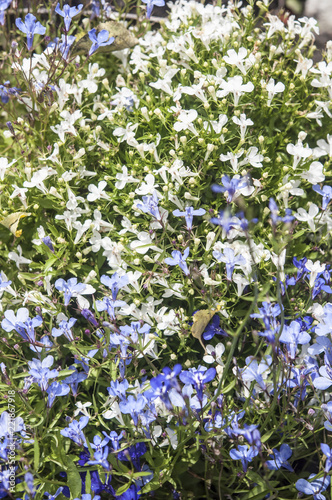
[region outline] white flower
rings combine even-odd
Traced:
[[[196,110],[192,109],[190,110],[182,110],[177,118],[178,120],[174,125],[174,129],[178,132],[182,131],[183,130],[189,130],[196,135],[198,135],[197,131],[192,123],[197,117],[198,115]]]
[[[310,277],[309,286],[312,287],[314,286],[314,283],[318,274],[323,272],[325,269],[325,264],[320,264],[320,260],[313,263],[311,260],[307,260],[305,266],[310,272]]]
[[[271,77],[269,81],[266,85],[265,88],[268,93],[268,97],[267,106],[271,105],[272,100],[276,93],[280,93],[284,91],[285,89],[285,85],[281,82],[277,82],[275,85],[275,80]]]
[[[239,164],[240,167],[249,163],[252,166],[256,168],[262,168],[264,164],[260,163],[264,160],[264,156],[260,154],[257,147],[250,147],[248,151],[247,152],[246,156]]]
[[[236,273],[235,275],[234,273],[231,280],[237,284],[237,293],[239,297],[241,296],[245,287],[249,284],[249,280],[244,276]]]
[[[50,156],[49,156],[45,158],[38,158],[39,160],[44,161],[48,161],[48,160],[58,164],[61,165],[61,163],[58,158],[59,154],[59,147],[58,143],[54,143],[54,146],[53,151]]]
[[[218,118],[218,122],[217,120],[213,120],[209,122],[205,121],[203,124],[204,129],[207,130],[211,126],[215,133],[220,134],[221,134],[223,128],[227,122],[228,120],[227,116],[224,114],[220,114]]]
[[[146,254],[147,251],[151,249],[159,253],[163,251],[157,247],[153,244],[152,238],[150,234],[146,232],[142,231],[137,234],[138,239],[131,242],[130,244],[130,248],[140,254]]]
[[[27,208],[27,200],[26,195],[25,193],[29,190],[26,188],[21,188],[19,187],[15,184],[11,185],[14,189],[13,193],[10,195],[10,199],[12,199],[16,197],[18,197],[25,208]]]
[[[76,236],[74,242],[74,244],[77,244],[80,240],[83,235],[90,227],[92,222],[91,219],[86,219],[83,224],[79,221],[75,221],[73,224],[73,228],[77,230]]]
[[[208,344],[206,348],[207,355],[203,356],[203,361],[209,364],[213,364],[216,363],[223,366],[222,358],[222,354],[223,354],[225,350],[225,346],[221,343],[219,343],[215,346]]]
[[[238,171],[238,160],[242,155],[244,151],[243,149],[242,149],[237,152],[238,153],[228,152],[227,152],[226,156],[225,154],[221,154],[219,158],[220,158],[221,161],[230,161],[233,171],[236,172]]]
[[[314,231],[316,230],[315,222],[315,218],[319,212],[319,208],[316,204],[312,203],[309,208],[309,209],[308,213],[305,209],[302,208],[298,208],[297,212],[293,214],[295,218],[300,221],[307,222],[311,230]]]
[[[138,143],[136,139],[135,138],[135,134],[134,132],[138,126],[138,123],[134,124],[131,123],[133,122],[129,122],[126,126],[126,128],[118,127],[113,131],[113,135],[119,138],[118,139],[118,140],[121,144],[121,142],[126,141],[128,145],[135,147],[137,147]]]
[[[154,88],[162,91],[170,95],[173,95],[173,91],[171,87],[172,79],[179,70],[180,69],[169,68],[165,74],[164,73],[163,79],[159,79],[155,82],[150,83],[149,85]]]
[[[228,50],[227,55],[224,56],[224,58],[225,62],[231,65],[235,65],[242,73],[244,75],[246,75],[246,69],[244,63],[247,56],[247,49],[243,47],[240,47],[238,53],[233,49]]]
[[[312,163],[311,164],[309,170],[304,172],[301,174],[301,178],[306,180],[312,184],[322,183],[325,179],[325,175],[323,173],[323,166],[321,162],[316,161]]]
[[[48,192],[46,187],[45,186],[43,181],[47,179],[49,177],[53,175],[57,174],[57,171],[49,167],[44,167],[34,173],[30,181],[25,181],[22,185],[26,188],[31,188],[35,187],[37,188],[45,194],[49,193]]]
[[[23,264],[29,264],[33,261],[32,260],[24,258],[22,255],[22,249],[20,245],[18,245],[17,248],[18,253],[14,252],[13,251],[8,253],[8,258],[16,263],[17,268],[20,269],[20,265]]]
[[[276,199],[278,199],[282,198],[286,209],[287,207],[288,209],[288,203],[289,193],[293,196],[302,196],[305,194],[303,189],[299,188],[301,182],[302,181],[293,179],[289,180],[290,175],[288,175],[283,178],[283,184],[281,188],[280,186],[279,193]]]
[[[140,182],[138,181],[140,180],[136,179],[130,175],[128,175],[128,170],[126,166],[122,166],[122,173],[117,173],[116,176],[117,182],[115,182],[115,187],[120,190],[124,188],[126,184],[127,183],[136,182]]]
[[[198,84],[192,84],[189,88],[189,86],[180,87],[180,91],[185,94],[193,96],[193,95],[200,99],[203,102],[207,102],[207,99],[204,93],[203,88],[204,85],[206,81],[205,78],[200,78]]]
[[[331,159],[332,155],[332,135],[327,134],[327,142],[323,139],[318,140],[317,143],[320,154],[321,155],[319,156],[328,154]]]
[[[96,78],[104,76],[105,72],[105,71],[104,67],[99,69],[99,65],[96,63],[91,64],[90,62],[89,67],[89,73],[87,77],[87,79],[83,80],[78,83],[79,88],[86,89],[91,93],[95,93],[98,89],[98,85],[95,80]]]
[[[156,184],[155,183],[155,177],[151,174],[147,174],[145,177],[145,182],[144,182],[135,190],[135,194],[136,193],[143,196],[144,195],[152,194],[156,190],[154,189],[160,185]]]
[[[7,158],[1,157],[0,158],[0,180],[4,180],[4,177],[7,169],[17,161],[18,160],[14,160],[10,163],[9,163]]]
[[[93,226],[94,229],[98,231],[108,231],[114,229],[114,225],[111,223],[102,220],[102,215],[100,211],[96,209],[95,211],[94,209],[94,221],[92,222]]]
[[[90,203],[97,200],[102,199],[110,200],[110,196],[105,193],[104,189],[107,185],[107,181],[101,181],[98,183],[98,187],[94,185],[91,184],[87,187],[90,192],[87,197],[87,199]]]
[[[240,129],[241,139],[244,139],[248,125],[253,125],[253,121],[251,119],[247,119],[246,115],[245,114],[241,114],[239,119],[237,116],[233,116],[232,121],[236,124],[240,126]]]
[[[251,92],[254,90],[254,86],[252,82],[248,82],[247,84],[243,84],[243,80],[242,76],[236,76],[230,78],[226,81],[221,82],[220,86],[222,90],[217,91],[216,96],[221,98],[225,97],[230,93],[232,93],[234,98],[234,105],[237,106],[239,102],[240,97],[246,92]]]
[[[75,406],[78,408],[74,411],[73,415],[74,417],[80,414],[81,413],[89,417],[90,418],[91,414],[90,416],[89,412],[85,409],[91,406],[93,404],[90,402],[82,403],[78,401],[78,402],[75,403]]]
[[[311,156],[312,152],[312,149],[308,147],[304,147],[301,141],[299,141],[296,145],[290,144],[287,145],[287,151],[290,155],[294,156],[293,161],[293,169],[295,169],[301,160],[301,158],[306,159]]]

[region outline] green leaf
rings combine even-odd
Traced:
[[[80,475],[73,460],[68,456],[65,458],[67,469],[67,481],[70,486],[70,491],[73,498],[75,498],[81,496],[81,486],[82,484]]]
[[[127,483],[120,487],[116,492],[116,496],[118,496],[126,492],[129,488],[131,484],[131,482],[129,483]]]
[[[38,440],[36,436],[34,438],[34,467],[36,472],[37,472],[39,468],[40,458],[40,450]]]

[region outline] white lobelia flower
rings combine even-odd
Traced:
[[[102,215],[100,211],[96,209],[95,211],[94,209],[94,219],[92,223],[93,225],[93,229],[99,231],[105,232],[114,229],[114,225],[113,224],[103,220]]]
[[[22,185],[26,188],[31,188],[35,187],[37,188],[45,194],[49,193],[48,192],[47,188],[45,186],[43,181],[47,179],[49,177],[56,174],[58,172],[57,171],[49,167],[43,167],[43,168],[35,172],[32,177],[30,181],[25,181]]]
[[[151,249],[161,254],[162,250],[157,247],[153,244],[153,240],[150,234],[146,232],[142,231],[137,234],[138,239],[131,242],[130,244],[130,248],[140,254],[145,254]]]
[[[200,78],[198,84],[193,84],[190,86],[186,86],[182,87],[181,85],[180,89],[181,93],[183,93],[191,96],[195,96],[203,102],[207,102],[207,99],[204,93],[203,88],[206,82],[206,78]]]
[[[73,224],[73,228],[77,230],[76,236],[75,237],[74,244],[77,244],[80,240],[85,232],[90,228],[92,221],[91,219],[86,219],[83,224],[79,221],[75,221]]]
[[[264,164],[260,163],[264,160],[264,156],[260,154],[257,147],[250,147],[245,157],[239,164],[239,166],[242,166],[248,164],[256,168],[262,168]]]
[[[205,121],[203,122],[203,126],[205,130],[208,130],[211,126],[212,128],[216,134],[221,134],[222,130],[227,122],[228,120],[227,116],[224,114],[220,114],[218,118],[218,120],[213,120],[209,122]]]
[[[243,114],[240,115],[240,118],[236,117],[238,116],[233,116],[232,121],[236,124],[240,126],[240,129],[241,139],[244,139],[247,129],[248,126],[253,125],[253,121],[245,116],[247,115],[243,113]]]
[[[13,160],[9,163],[7,158],[1,157],[0,158],[0,180],[4,180],[5,174],[7,169],[17,161],[18,160]]]
[[[139,182],[139,180],[130,175],[128,175],[128,170],[126,166],[122,166],[122,173],[117,173],[116,176],[117,182],[115,182],[115,187],[120,190],[121,190],[125,187],[127,183],[138,182]]]
[[[296,213],[294,213],[294,217],[298,220],[303,222],[307,222],[309,226],[312,231],[316,231],[315,219],[319,212],[319,208],[316,204],[312,203],[309,208],[309,209],[308,213],[305,209],[299,207]]]
[[[247,49],[243,47],[240,47],[238,53],[233,49],[231,49],[227,51],[227,55],[224,56],[224,60],[227,64],[234,65],[240,70],[243,75],[246,75],[247,71],[244,63],[247,56]]]
[[[281,82],[277,82],[275,85],[275,80],[271,77],[269,81],[265,86],[265,88],[268,93],[268,97],[267,106],[271,105],[272,100],[276,93],[280,93],[284,91],[285,89],[285,85]]]
[[[178,132],[185,130],[187,130],[191,131],[194,135],[198,136],[198,133],[193,124],[194,120],[196,119],[198,115],[196,110],[192,109],[190,110],[182,110],[177,118],[178,121],[174,123],[174,129]]]
[[[236,173],[238,170],[239,165],[238,164],[238,160],[242,155],[244,151],[243,149],[242,149],[237,152],[238,153],[228,152],[227,152],[226,156],[225,154],[221,154],[219,158],[220,158],[221,161],[230,161],[233,171]]]
[[[160,78],[155,82],[150,83],[149,85],[154,88],[162,91],[170,95],[173,95],[173,91],[171,86],[172,82],[172,79],[179,70],[179,69],[170,68],[167,71],[164,75],[162,79]]]
[[[208,364],[212,364],[216,363],[220,365],[223,365],[222,356],[225,351],[225,346],[221,343],[219,343],[215,346],[209,344],[206,346],[206,350],[207,354],[203,357],[203,361],[207,363]]]
[[[327,141],[326,141],[323,139],[318,140],[317,143],[318,148],[315,148],[315,153],[317,149],[319,152],[319,156],[328,155],[331,159],[332,155],[332,135],[329,135],[328,133],[327,137]]]
[[[98,63],[95,63],[91,64],[90,62],[89,67],[89,74],[88,74],[86,79],[79,82],[78,84],[79,88],[83,89],[87,89],[89,93],[95,93],[98,89],[98,85],[95,79],[104,76],[105,72],[105,68],[99,68],[99,67]]]
[[[288,153],[294,157],[293,160],[293,169],[295,169],[302,159],[306,159],[310,157],[312,154],[312,149],[307,146],[305,148],[300,140],[298,143],[294,145],[292,144],[288,144],[286,149]]]
[[[97,186],[91,184],[87,187],[90,192],[87,197],[87,199],[90,203],[97,200],[102,199],[110,200],[110,198],[104,190],[107,185],[107,181],[100,181]]]
[[[8,253],[8,258],[16,263],[17,268],[20,269],[20,265],[23,264],[29,264],[33,261],[32,260],[24,258],[22,254],[22,249],[20,245],[18,245],[17,248],[18,253],[14,252],[13,251]]]
[[[279,188],[279,192],[277,196],[278,201],[281,197],[282,198],[286,209],[287,207],[288,209],[288,203],[289,193],[293,196],[303,196],[305,193],[303,189],[299,188],[301,181],[299,180],[291,179],[289,180],[290,175],[288,175],[283,178],[283,183],[282,187]]]
[[[244,289],[248,284],[249,286],[249,281],[245,276],[235,273],[237,274],[233,274],[232,279],[232,281],[236,283],[237,287],[237,293],[239,297],[242,295]]]
[[[26,210],[27,207],[27,198],[25,193],[29,190],[26,188],[21,188],[16,185],[17,184],[12,184],[12,186],[14,189],[13,193],[10,195],[10,199],[12,199],[16,197],[18,197]]]
[[[314,286],[314,283],[318,274],[324,272],[325,268],[325,264],[320,264],[320,260],[313,263],[311,260],[307,260],[305,266],[310,272],[310,277],[309,286],[312,287]]]
[[[58,158],[59,154],[59,147],[58,143],[54,143],[54,146],[53,151],[50,156],[43,158],[37,158],[41,161],[51,161],[60,165],[61,165],[61,163]]]
[[[144,195],[151,195],[156,190],[157,193],[160,194],[155,188],[159,186],[159,184],[155,184],[155,178],[153,174],[147,174],[145,177],[145,182],[141,182],[143,183],[135,190],[135,193],[143,196]]]
[[[234,98],[234,105],[237,106],[240,98],[243,94],[247,92],[251,92],[254,90],[254,86],[252,82],[248,82],[247,84],[243,84],[243,80],[242,76],[236,76],[228,79],[228,81],[224,80],[220,85],[221,89],[216,94],[217,97],[220,98],[226,97],[229,93],[232,93]]]
[[[91,416],[87,410],[86,408],[90,407],[93,404],[90,402],[81,403],[79,401],[75,403],[75,406],[78,408],[74,411],[73,415],[74,417],[80,414],[84,414],[86,416],[90,418]]]
[[[321,162],[316,161],[312,163],[311,164],[309,170],[304,172],[300,175],[301,178],[306,180],[312,184],[317,184],[322,182],[325,180],[325,176],[323,173],[323,166]]]
[[[117,127],[113,132],[113,136],[118,137],[118,142],[122,143],[120,142],[126,141],[128,145],[135,147],[137,147],[138,143],[136,139],[135,138],[135,131],[138,127],[138,123],[134,124],[131,123],[133,122],[129,122],[126,126],[126,128],[121,127]]]

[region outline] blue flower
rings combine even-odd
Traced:
[[[126,414],[130,414],[134,422],[134,425],[137,426],[138,424],[138,418],[140,414],[144,408],[147,403],[147,399],[141,394],[138,394],[137,399],[136,399],[131,395],[128,396],[128,398],[123,400],[119,403],[119,407],[122,413]]]
[[[162,7],[165,5],[165,1],[163,0],[142,0],[143,2],[143,3],[147,4],[147,16],[146,14],[147,19],[150,19],[152,11],[154,6],[161,7]]]
[[[230,203],[233,199],[234,195],[235,195],[237,190],[247,187],[248,183],[246,176],[241,178],[239,176],[235,176],[231,179],[228,175],[224,175],[221,180],[223,185],[223,187],[217,184],[213,184],[211,187],[212,191],[216,193],[225,192],[227,191],[227,202]]]
[[[47,495],[47,500],[55,500],[58,495],[63,491],[63,487],[59,487],[55,493],[53,495],[47,492],[44,492],[44,495]]]
[[[48,388],[46,392],[47,392],[48,396],[48,400],[47,407],[50,408],[53,404],[55,397],[59,396],[63,396],[68,394],[70,390],[70,388],[68,384],[57,382],[59,381],[54,381]]]
[[[77,278],[70,278],[67,282],[63,279],[58,279],[55,283],[55,288],[60,291],[64,291],[64,297],[65,301],[64,304],[67,307],[73,294],[78,294],[83,291],[86,287],[86,285],[82,283],[77,283]]]
[[[301,330],[301,326],[299,322],[295,321],[291,321],[290,325],[285,325],[282,332],[281,336],[279,337],[279,341],[285,343],[291,359],[295,359],[297,347],[298,344],[307,344],[311,341],[311,336],[305,331]]]
[[[12,1],[13,0],[0,0],[0,25],[2,25],[2,27],[5,23],[5,12],[7,8],[8,8]]]
[[[72,391],[73,396],[76,398],[78,394],[78,384],[83,381],[87,378],[87,374],[84,372],[79,372],[76,370],[74,365],[69,368],[75,370],[74,372],[63,380],[64,383],[69,385]]]
[[[217,250],[213,251],[213,255],[216,259],[217,260],[225,263],[226,265],[226,270],[227,278],[230,282],[232,280],[232,276],[235,266],[238,265],[242,266],[246,264],[246,260],[243,256],[239,255],[235,256],[234,250],[226,247],[223,254],[219,251]]]
[[[210,222],[216,225],[222,226],[227,235],[229,231],[237,225],[238,225],[238,222],[234,220],[234,218],[231,214],[229,210],[224,210],[226,211],[220,211],[220,212],[217,217],[211,217]]]
[[[186,221],[186,226],[189,231],[192,229],[193,217],[194,216],[198,216],[203,215],[207,212],[202,208],[193,210],[193,207],[189,206],[190,207],[186,207],[184,212],[182,212],[178,209],[174,210],[173,213],[174,216],[180,217],[184,216]]]
[[[245,472],[247,472],[249,462],[251,462],[255,456],[259,453],[258,449],[256,449],[252,447],[248,448],[248,445],[240,445],[239,444],[238,449],[234,449],[234,448],[230,450],[230,455],[233,460],[241,460],[242,465],[244,473]]]
[[[332,448],[330,448],[327,444],[321,443],[321,449],[324,454],[326,457],[325,467],[324,469],[326,473],[329,473],[332,467]]]
[[[321,187],[317,184],[313,186],[313,190],[315,191],[323,197],[322,202],[322,208],[324,211],[327,207],[332,198],[332,187],[330,186],[323,186],[323,188],[319,188]]]
[[[197,369],[195,368],[190,368],[189,371],[183,371],[179,376],[180,380],[185,384],[193,384],[193,385],[197,392],[197,397],[201,402],[203,398],[203,394],[204,384],[214,379],[216,372],[215,368],[211,368],[207,369],[207,368],[200,365]]]
[[[149,213],[154,216],[157,220],[161,221],[161,216],[159,210],[158,204],[159,202],[158,197],[156,191],[154,191],[152,195],[147,196],[143,196],[142,201],[144,203],[137,203],[137,208],[141,210],[146,213]]]
[[[129,279],[127,275],[119,276],[117,272],[116,272],[110,277],[106,275],[102,275],[100,279],[101,283],[111,289],[112,295],[113,300],[115,300],[120,289],[125,286],[129,283]]]
[[[96,307],[99,312],[106,310],[112,320],[116,319],[115,312],[115,308],[118,307],[123,307],[127,305],[127,303],[121,300],[114,300],[109,297],[105,297],[101,300],[97,300],[96,303]]]
[[[58,371],[55,369],[49,370],[50,366],[53,364],[54,360],[53,356],[49,355],[42,361],[35,358],[34,357],[32,361],[28,362],[29,368],[30,366],[29,374],[33,376],[33,382],[39,383],[38,384],[42,390],[42,391],[46,391],[48,387],[48,380],[51,378],[56,378],[58,375]]]
[[[29,51],[32,50],[33,39],[35,34],[44,35],[46,31],[45,26],[44,28],[38,20],[36,23],[36,17],[30,13],[25,16],[25,21],[24,23],[20,17],[16,19],[15,23],[18,29],[27,35],[27,46]]]
[[[39,315],[34,318],[33,319],[29,318],[29,312],[27,308],[19,308],[16,315],[15,315],[14,311],[10,310],[5,311],[4,315],[5,317],[1,324],[2,327],[5,331],[10,332],[14,329],[21,335],[23,339],[33,344],[35,343],[35,333],[34,329],[42,324],[43,320]]]
[[[96,33],[96,29],[94,28],[88,32],[89,37],[92,42],[92,45],[89,51],[89,56],[90,56],[100,47],[109,45],[113,43],[115,39],[114,37],[110,37],[109,31],[105,30],[101,30],[97,35]]]
[[[325,490],[326,490],[330,483],[330,476],[321,478],[317,478],[310,482],[304,479],[300,479],[296,482],[295,486],[297,490],[308,495],[313,495],[313,500],[326,500],[325,496],[320,493]],[[309,477],[309,480],[315,477],[315,474],[311,474]]]
[[[273,458],[273,460],[269,460],[267,461],[267,465],[270,470],[278,470],[282,467],[283,467],[287,469],[291,472],[293,472],[293,469],[288,462],[288,460],[291,456],[292,455],[292,451],[290,447],[286,444],[282,444],[280,448],[280,451],[274,448],[273,451],[273,455],[270,455],[270,458]]]
[[[269,369],[272,362],[271,356],[266,356],[266,362],[264,359],[259,365],[253,356],[248,356],[245,361],[246,361],[246,365],[244,368],[240,368],[239,371],[241,377],[243,381],[251,382],[255,380],[260,387],[264,390],[266,390],[266,385],[263,379],[262,374]]]
[[[100,465],[105,469],[110,470],[110,465],[107,460],[107,458],[109,453],[108,446],[107,446],[102,450],[98,450],[94,452],[94,459],[87,462],[88,465]]]
[[[285,212],[286,215],[283,217],[281,217],[277,214],[279,214],[279,209],[277,204],[273,198],[270,198],[269,203],[269,208],[271,212],[271,216],[270,216],[272,224],[273,225],[275,226],[279,221],[281,222],[288,223],[294,220],[294,216],[291,215],[292,211],[290,209],[286,209]]]
[[[59,328],[53,328],[52,330],[52,334],[54,337],[58,337],[62,335],[66,335],[64,336],[70,341],[74,341],[74,338],[71,330],[72,326],[76,323],[77,319],[73,318],[71,318],[67,321],[63,320],[59,323]]]
[[[71,7],[67,4],[63,5],[63,10],[60,9],[60,4],[58,3],[55,9],[55,12],[61,16],[64,17],[65,31],[68,32],[69,30],[72,18],[78,14],[82,9],[83,8],[83,4],[81,4],[76,7]]]
[[[204,331],[202,336],[204,340],[209,341],[207,340],[211,340],[217,333],[217,335],[228,336],[228,335],[220,326],[220,319],[219,315],[216,314],[208,325]]]
[[[189,269],[185,261],[189,255],[189,247],[187,247],[184,251],[183,256],[180,251],[174,250],[172,253],[172,258],[167,258],[164,260],[166,264],[168,264],[172,266],[179,265],[179,266],[187,277],[190,273]]]
[[[77,420],[73,420],[66,429],[61,429],[60,434],[64,436],[69,438],[79,445],[83,445],[87,447],[86,439],[82,431],[82,430],[87,424],[90,418],[86,416],[82,416],[79,421],[79,423]]]

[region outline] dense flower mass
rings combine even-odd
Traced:
[[[1,331],[0,498],[98,500],[237,498],[241,500],[271,498],[296,499],[302,494],[322,500],[330,498],[332,411],[332,297],[331,269],[332,42],[328,42],[321,61],[313,63],[314,38],[319,29],[314,19],[269,13],[268,1],[204,4],[189,0],[177,0],[159,29],[149,21],[154,7],[162,6],[165,0],[142,0],[146,11],[132,26],[105,0],[73,6],[59,2],[40,17],[34,2],[24,20],[18,17],[3,39],[1,98],[3,123],[0,133],[0,324]],[[13,23],[10,1],[0,0],[0,25]]]

